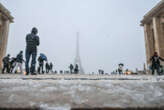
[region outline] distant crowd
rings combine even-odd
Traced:
[[[23,51],[19,51],[21,52],[15,57],[11,57],[10,59],[10,54],[9,54],[5,57],[3,59],[3,64],[2,73],[23,73],[24,75],[23,64],[24,62],[25,64],[25,60],[23,58]],[[40,59],[40,55],[38,59],[38,64],[39,64],[36,72],[39,74],[44,73],[48,73],[53,71],[53,66],[52,62],[48,63],[47,60],[45,66],[45,70],[43,69],[44,67],[44,62],[43,64],[41,57]],[[42,65],[41,63],[42,61]]]
[[[9,54],[5,57],[3,59],[3,66],[2,73],[20,73],[25,74],[22,65],[23,67],[23,63],[25,63],[25,60],[23,58],[23,51],[19,51],[21,52],[15,57],[11,57],[10,59],[10,54]],[[44,74],[53,73],[57,74],[58,72],[57,70],[53,71],[53,64],[52,62],[48,63],[47,58],[46,60],[44,56],[43,58],[43,54],[40,54],[39,58],[38,56],[38,66],[35,72],[35,74],[33,72],[33,75],[37,74]],[[72,64],[71,63],[69,67],[67,67],[71,70],[69,71],[64,71],[60,70],[59,73],[62,74],[66,73],[77,74],[79,73],[79,68],[77,64],[75,66]]]

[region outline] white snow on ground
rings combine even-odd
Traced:
[[[164,77],[162,76],[159,77],[159,81],[156,80],[156,77],[150,76],[94,76],[80,75],[78,76],[74,75],[70,76],[64,75],[57,75],[53,76],[53,75],[38,76],[8,75],[0,75],[0,107],[39,107],[44,110],[69,110],[73,107],[131,107],[159,107],[164,106]],[[66,78],[79,78],[76,80],[63,80]],[[80,78],[86,78],[86,80],[80,80]],[[93,78],[98,80],[89,80]],[[57,78],[55,80],[49,78]],[[108,80],[103,79],[108,77]],[[125,80],[118,80],[123,78]]]
[[[61,107],[62,106],[50,107],[46,104],[41,104],[40,106],[41,110],[70,110],[71,108],[67,105],[65,105]]]

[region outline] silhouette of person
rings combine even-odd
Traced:
[[[74,74],[77,74],[79,73],[79,68],[77,63],[75,66],[74,72],[76,73]]]
[[[44,64],[44,60],[41,56],[41,54],[38,59],[39,64],[38,71],[39,75],[40,73],[44,74],[44,68],[43,70]]]
[[[53,72],[53,66],[52,61],[49,66],[50,66],[50,71]]]
[[[16,74],[19,67],[21,73],[23,73],[22,64],[24,62],[23,57],[23,51],[19,51],[21,52],[17,55],[16,59],[16,63],[15,72]]]
[[[159,76],[160,73],[160,68],[161,64],[160,66],[160,61],[164,61],[164,59],[157,55],[159,54],[156,52],[154,52],[154,54],[150,59],[150,60],[152,63],[152,74],[153,76],[156,69],[157,72]]]
[[[9,54],[5,57],[4,57],[2,61],[3,61],[3,66],[2,73],[4,73],[6,71],[8,74],[10,71],[9,65],[10,61],[10,54]]]
[[[48,61],[45,66],[46,68],[46,73],[49,73],[50,67],[48,63]]]
[[[38,31],[37,28],[34,27],[34,29],[33,27],[31,33],[26,36],[26,54],[25,52],[26,61],[25,65],[26,69],[26,75],[27,75],[31,72],[32,75],[35,75],[35,69],[36,63],[37,49],[37,45],[38,47],[40,43],[39,38],[37,35]],[[31,66],[29,69],[29,65],[30,57],[32,57]]]
[[[70,71],[71,75],[73,72],[74,67],[71,63],[70,65],[69,67]]]

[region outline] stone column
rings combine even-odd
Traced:
[[[158,52],[159,56],[160,54],[160,46],[159,44],[160,40],[159,42],[160,38],[159,40],[161,32],[160,27],[160,19],[156,17],[153,17],[153,25],[154,33],[155,47],[155,51]]]
[[[150,64],[150,59],[151,57],[154,53],[154,45],[155,45],[153,41],[154,37],[153,39],[154,35],[152,34],[154,34],[150,25],[151,24],[144,24],[144,28],[145,40],[146,54],[146,58],[147,66],[151,65]]]
[[[0,27],[0,70],[2,67],[2,63],[3,49],[3,30],[2,19],[0,19],[1,24]]]
[[[2,60],[6,53],[7,46],[8,40],[9,24],[10,23],[9,20],[5,20],[4,22],[3,20],[3,24],[0,28],[0,37],[1,35],[0,40],[1,40],[0,45],[1,46],[0,51],[0,68],[2,68]]]
[[[155,32],[155,36],[156,50],[158,52],[159,56],[164,58],[164,42],[163,27],[161,21],[161,19],[156,17],[154,17],[153,19],[153,23],[154,27],[153,25]],[[164,65],[164,62],[161,62],[162,65]]]
[[[2,67],[2,58],[5,56],[7,47],[8,39],[9,25],[11,23],[12,23],[14,18],[11,16],[9,11],[0,3],[0,71]]]
[[[3,56],[5,56],[7,48],[8,41],[9,27],[10,21],[8,20],[7,19],[4,23],[4,28],[3,32],[4,40],[4,45]]]
[[[160,55],[159,53],[160,57],[164,58],[164,23],[163,19],[164,21],[163,16],[161,16],[160,21],[160,30],[159,43],[159,47]],[[161,63],[164,67],[164,62],[162,62]]]
[[[145,36],[144,34],[145,38],[145,42],[146,54],[146,58],[147,66],[149,64],[150,54],[150,47],[149,49],[150,45],[148,38],[149,34],[148,36],[149,32],[148,33],[149,29],[148,31],[149,26],[146,24],[144,24],[144,32]]]
[[[159,55],[164,58],[164,22],[163,24],[162,20],[160,20],[159,30],[160,34],[159,32],[159,39],[158,37],[159,41],[159,48],[160,54]]]

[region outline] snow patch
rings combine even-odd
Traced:
[[[41,104],[40,107],[41,110],[70,110],[70,108],[67,104],[67,106],[61,106],[51,107],[47,105],[49,104]]]

